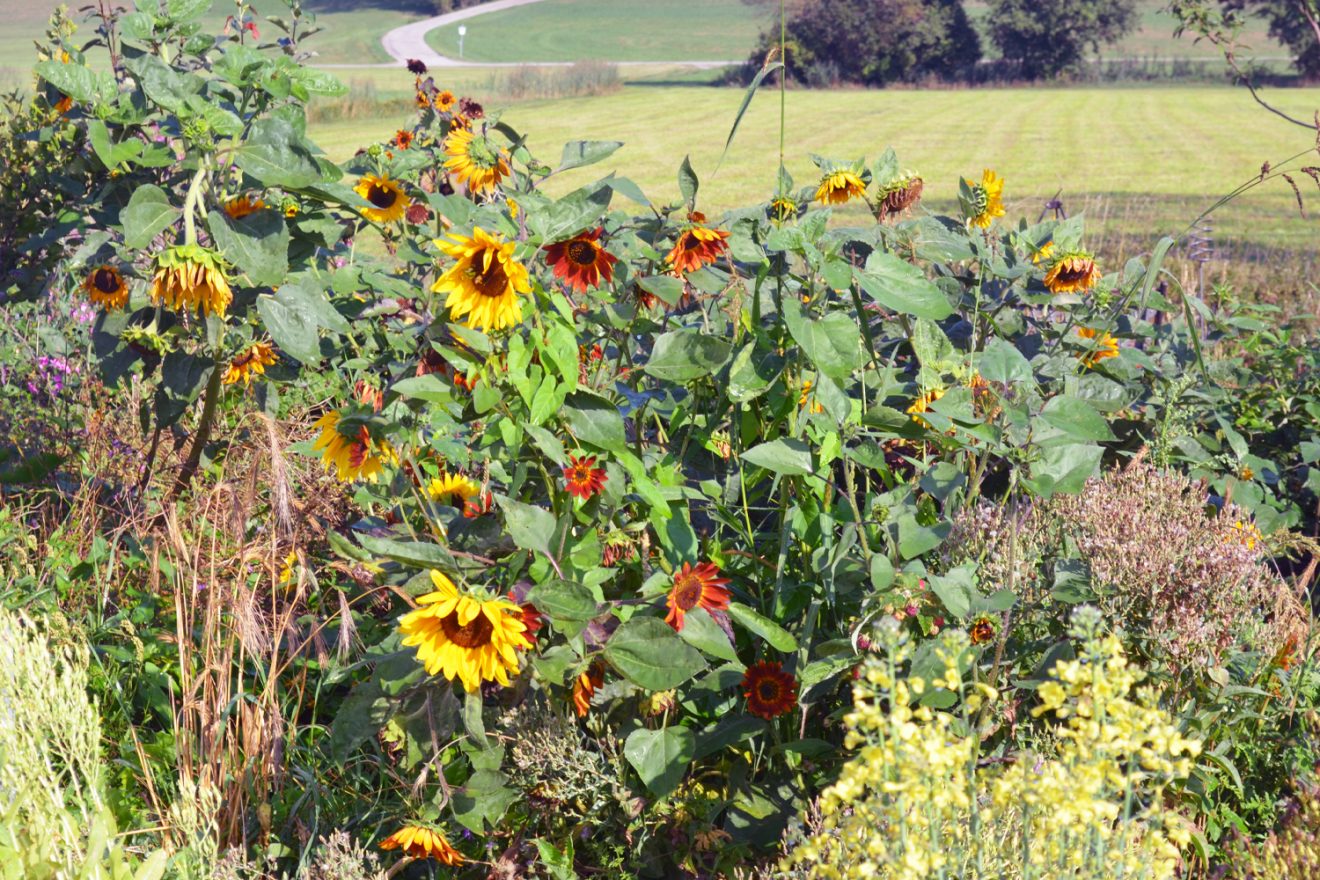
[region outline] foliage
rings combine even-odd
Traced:
[[[1136,0],[1050,0],[1043,2],[1024,0],[992,0],[988,14],[990,38],[1004,59],[1019,64],[1022,76],[1029,79],[1050,78],[1075,70],[1085,62],[1087,50],[1099,51],[1100,46],[1117,42],[1134,29],[1138,20]]]
[[[1230,25],[1237,25],[1243,18],[1252,17],[1261,19],[1268,23],[1270,35],[1290,49],[1294,56],[1294,66],[1304,77],[1313,78],[1320,76],[1320,7],[1312,0],[1226,0],[1220,5]]]

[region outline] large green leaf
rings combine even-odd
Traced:
[[[690,157],[685,155],[678,172],[678,184],[682,197],[689,207],[694,205],[699,186],[699,180],[690,162]]]
[[[565,144],[558,171],[564,171],[597,163],[607,158],[624,145],[622,141],[602,141],[576,140]]]
[[[806,475],[815,471],[810,449],[803,441],[789,438],[782,438],[757,445],[742,454],[743,460],[778,474],[789,475]]]
[[[661,798],[674,790],[682,779],[688,765],[695,755],[695,735],[687,728],[677,724],[660,730],[638,729],[629,734],[624,746],[624,755],[654,795]]]
[[[120,223],[123,228],[125,246],[135,249],[145,249],[155,236],[178,220],[181,214],[180,210],[171,204],[164,190],[152,184],[146,184],[135,189],[126,207],[120,212]]]
[[[570,432],[579,442],[591,445],[603,450],[615,451],[624,447],[626,438],[623,418],[617,406],[599,395],[582,391],[567,396],[561,409],[561,414]]]
[[[684,626],[679,636],[687,643],[711,656],[741,664],[736,651],[725,631],[704,608],[698,607],[686,612],[684,619]]]
[[[550,555],[550,542],[555,532],[556,522],[554,515],[545,509],[510,499],[501,499],[499,503],[505,514],[506,526],[511,538],[517,546],[523,549]]]
[[[591,589],[580,583],[559,579],[553,579],[535,587],[528,593],[525,601],[534,605],[537,609],[553,618],[575,621],[588,620],[595,615],[597,607],[595,596]]]
[[[868,259],[865,268],[854,273],[861,287],[878,303],[896,312],[936,320],[952,315],[953,309],[944,293],[924,275],[921,269],[890,254],[875,250]]]
[[[288,271],[288,250],[290,235],[284,219],[277,211],[261,210],[235,220],[223,211],[213,211],[208,218],[208,225],[217,247],[226,258],[246,274],[255,285],[278,286]]]
[[[317,325],[313,316],[296,308],[292,302],[272,295],[260,295],[257,300],[256,307],[265,327],[281,350],[305,364],[317,364],[320,360],[319,337]]]
[[[440,545],[425,542],[409,541],[400,541],[363,534],[358,534],[357,539],[362,547],[375,557],[389,559],[413,567],[425,569],[444,569],[451,570],[456,567],[456,561],[446,548]]]
[[[785,358],[775,351],[759,350],[756,343],[748,343],[735,356],[730,367],[727,393],[730,400],[736,403],[744,403],[759,396],[767,391],[783,371],[785,364]]]
[[[735,602],[730,604],[729,611],[734,620],[748,630],[759,636],[777,650],[786,653],[796,651],[798,647],[795,637],[773,621],[765,617],[748,607]]]
[[[1047,447],[1041,451],[1039,457],[1031,463],[1029,477],[1025,482],[1032,491],[1046,498],[1056,492],[1075,493],[1082,489],[1088,479],[1097,473],[1103,452],[1100,446],[1082,443]]]
[[[64,94],[81,103],[89,103],[99,100],[110,100],[114,95],[116,90],[113,78],[108,71],[97,72],[79,64],[63,63],[57,60],[52,59],[36,63],[34,69],[36,74]]]
[[[730,343],[722,339],[706,335],[695,329],[681,329],[668,332],[657,338],[650,358],[645,367],[646,372],[659,378],[678,383],[685,383],[714,373],[729,359],[732,347]]]
[[[1011,384],[1032,381],[1033,371],[1025,356],[1014,346],[1006,340],[996,337],[988,342],[978,361],[978,371],[982,378],[992,382]]]
[[[236,152],[237,164],[248,174],[265,184],[295,188],[307,187],[323,181],[322,168],[316,160],[308,143],[289,121],[278,117],[260,119],[253,124],[247,140]]]
[[[1085,441],[1107,441],[1115,439],[1107,421],[1097,410],[1084,400],[1066,395],[1060,395],[1047,402],[1040,414],[1042,420],[1071,439]]]
[[[605,656],[618,671],[633,683],[650,691],[661,691],[675,688],[706,668],[706,662],[698,651],[681,640],[669,625],[656,617],[634,617],[621,625],[610,638],[605,647]]]
[[[865,362],[861,332],[854,319],[841,312],[833,312],[819,319],[811,319],[805,316],[796,298],[786,296],[782,315],[790,332],[805,353],[822,373],[840,380],[847,378]]]

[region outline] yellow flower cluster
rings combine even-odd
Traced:
[[[897,675],[908,650],[896,628],[886,638],[888,659],[873,660],[854,690],[855,708],[846,718],[848,746],[857,750],[836,783],[821,796],[821,829],[791,852],[784,866],[823,880],[914,880],[931,877],[1005,879],[1066,877],[1081,880],[1175,878],[1182,848],[1191,840],[1187,825],[1164,805],[1163,790],[1172,779],[1187,774],[1200,743],[1183,738],[1150,691],[1136,688],[1141,673],[1128,666],[1119,639],[1091,632],[1084,644],[1084,659],[1057,664],[1054,680],[1042,686],[1037,713],[1057,722],[1039,754],[1019,754],[1011,762],[980,765],[980,739],[971,713],[999,699],[993,687],[963,681],[958,658],[964,654],[963,636],[952,636],[940,647],[947,671],[932,681]],[[921,705],[921,697],[935,687],[957,694],[964,709],[960,716]]]

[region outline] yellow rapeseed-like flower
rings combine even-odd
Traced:
[[[526,636],[521,607],[506,599],[482,600],[462,594],[446,576],[434,570],[429,573],[436,590],[419,598],[420,608],[403,616],[399,625],[404,647],[418,647],[417,656],[429,675],[441,674],[451,681],[458,679],[469,693],[477,691],[483,682],[494,681],[503,686],[510,685],[509,673],[517,674],[519,670],[519,650],[532,647]]]
[[[114,311],[124,308],[129,298],[129,289],[118,269],[109,265],[101,265],[89,272],[81,284],[82,289],[92,303]]]
[[[240,380],[249,385],[253,377],[263,375],[266,367],[274,364],[278,358],[272,345],[264,341],[255,343],[236,356],[229,364],[222,379],[223,384],[235,384]]]
[[[911,414],[913,420],[924,428],[930,429],[931,425],[919,415],[928,411],[931,405],[946,393],[945,389],[939,388],[934,388],[917,397],[905,412]]]
[[[368,173],[362,177],[353,189],[372,206],[362,209],[362,214],[373,222],[382,223],[396,222],[403,219],[411,202],[398,182],[385,175],[377,175]]]
[[[985,169],[980,184],[973,186],[976,212],[971,219],[972,224],[984,229],[990,226],[995,218],[1004,216],[1006,212],[1001,198],[1005,180],[989,169]]]
[[[1077,330],[1079,337],[1092,343],[1093,347],[1080,356],[1082,364],[1087,368],[1093,367],[1102,360],[1118,356],[1118,340],[1107,331],[1103,332],[1092,328],[1081,327]]]
[[[444,147],[448,157],[444,164],[446,169],[472,192],[479,194],[494,190],[501,180],[510,174],[508,154],[491,143],[486,137],[476,135],[465,129],[459,128],[451,131],[445,138]]]
[[[1261,532],[1257,526],[1251,522],[1236,521],[1229,534],[1230,539],[1242,544],[1251,550],[1255,550],[1258,544],[1264,540]]]
[[[843,204],[854,198],[863,197],[865,193],[866,184],[858,174],[850,170],[836,170],[823,175],[815,195],[816,200],[825,204],[834,205]]]
[[[467,326],[481,330],[500,329],[517,324],[523,319],[518,293],[530,293],[531,287],[527,269],[513,258],[515,245],[477,227],[470,238],[455,234],[450,235],[452,240],[436,240],[435,244],[444,253],[455,260],[455,264],[438,278],[432,290],[447,294],[446,301],[452,320],[466,316]]]
[[[297,555],[296,550],[290,550],[284,560],[278,576],[279,583],[285,587],[293,583],[295,579],[295,565],[297,561]]]
[[[1094,287],[1100,277],[1098,265],[1092,255],[1082,252],[1071,252],[1060,257],[1052,263],[1044,278],[1045,285],[1053,294],[1083,292]]]
[[[432,501],[445,504],[461,510],[465,508],[468,501],[480,495],[481,486],[464,475],[443,471],[439,477],[431,480],[427,488],[427,492]]]
[[[458,866],[464,863],[464,856],[451,846],[444,835],[428,827],[410,824],[400,828],[379,844],[382,850],[400,849],[408,856],[415,859],[435,859],[448,866]]]
[[[165,304],[176,311],[191,312],[196,311],[205,316],[214,314],[223,317],[232,299],[232,293],[225,275],[224,265],[219,255],[208,249],[195,244],[186,244],[172,247],[157,254],[154,261],[156,267],[150,293],[152,300],[158,304]]]
[[[379,478],[385,464],[397,463],[397,455],[388,442],[373,440],[365,426],[361,426],[356,436],[347,436],[339,428],[341,413],[336,410],[324,414],[313,426],[321,432],[313,447],[314,451],[319,451],[325,464],[333,470],[340,481],[347,482],[360,479],[374,482]]]

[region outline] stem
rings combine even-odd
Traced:
[[[196,244],[197,240],[195,221],[195,215],[203,188],[206,175],[209,169],[207,160],[204,156],[199,162],[198,168],[189,185],[185,200],[184,211],[185,243],[189,245]]]
[[[780,0],[780,44],[781,58],[780,85],[780,120],[779,143],[779,168],[784,169],[784,161],[786,133],[786,80],[788,73],[786,50],[786,23],[785,0]]]
[[[175,498],[188,486],[199,467],[201,456],[205,446],[209,441],[220,395],[222,374],[218,350],[213,356],[213,367],[205,392],[203,407],[188,457],[180,471],[171,494],[171,501]]]

